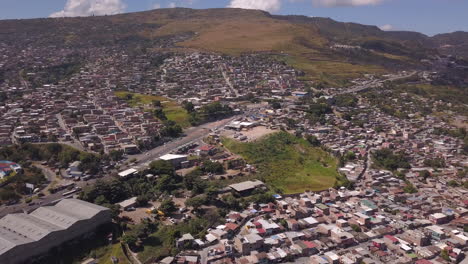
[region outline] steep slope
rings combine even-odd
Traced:
[[[307,74],[305,78],[334,85],[366,73],[380,73],[405,69],[424,68],[420,61],[431,55],[437,55],[437,48],[442,47],[442,51],[465,50],[467,33],[463,32],[436,36],[432,38],[416,32],[385,32],[374,26],[338,22],[328,18],[314,18],[302,16],[275,16],[262,11],[237,9],[212,9],[198,10],[182,8],[174,8],[99,17],[73,18],[58,18],[0,21],[1,44],[18,47],[18,52],[31,46],[58,50],[64,48],[88,51],[99,47],[123,49],[127,50],[148,49],[197,50],[235,55],[253,52],[263,52],[271,54],[302,70]],[[349,48],[345,45],[358,48]]]
[[[468,58],[468,32],[457,31],[457,32],[443,34],[435,35],[432,39],[436,44],[439,49],[443,54],[460,56],[463,57]]]

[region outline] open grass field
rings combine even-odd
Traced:
[[[189,116],[186,110],[180,105],[176,102],[164,97],[134,93],[127,92],[123,91],[120,91],[115,93],[117,97],[127,100],[129,105],[133,107],[141,106],[145,108],[148,107],[152,107],[152,102],[157,100],[161,102],[163,107],[163,110],[166,115],[168,119],[173,121],[185,128],[190,126],[189,120]],[[127,99],[129,94],[133,95],[131,99]]]
[[[206,234],[206,229],[215,223],[213,223],[206,219],[202,218],[194,218],[188,222],[175,225],[161,225],[157,231],[149,236],[144,242],[144,247],[142,251],[138,252],[138,259],[143,263],[150,263],[147,261],[156,259],[159,260],[167,256],[175,256],[178,251],[174,243],[176,236],[189,233],[196,237],[196,238],[201,237]]]
[[[118,264],[132,264],[132,263],[125,255],[119,242],[115,244],[99,249],[97,253],[99,256],[98,263],[109,264],[113,263],[112,262],[111,257],[115,257],[119,260]]]
[[[223,138],[222,144],[232,152],[240,155],[247,160],[248,163],[255,165],[258,169],[260,178],[270,185],[281,190],[286,194],[299,193],[307,190],[316,191],[324,190],[334,186],[341,177],[337,170],[337,160],[322,149],[313,147],[305,139],[300,139],[286,132],[279,132],[267,136],[256,141],[248,143],[242,143],[233,139]]]

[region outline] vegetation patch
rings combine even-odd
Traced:
[[[120,91],[115,93],[116,96],[122,99],[126,100],[131,107],[136,107],[140,106],[145,107],[145,105],[152,105],[156,102],[160,102],[164,113],[168,120],[173,121],[183,127],[190,127],[189,116],[186,110],[180,105],[176,102],[167,98],[160,96],[149,95]]]
[[[320,148],[312,146],[308,141],[296,137],[286,132],[279,132],[267,136],[257,141],[249,143],[241,143],[232,139],[223,138],[223,143],[229,150],[242,156],[251,164],[257,167],[260,178],[270,185],[287,194],[303,192],[307,190],[317,191],[326,189],[332,187],[336,184],[341,184],[345,181],[337,171],[338,161],[328,153]]]

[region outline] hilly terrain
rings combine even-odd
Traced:
[[[89,50],[102,47],[135,50],[147,49],[156,50],[166,49],[180,51],[195,50],[233,55],[256,52],[267,53],[305,72],[304,79],[322,82],[325,85],[338,85],[367,73],[381,74],[388,71],[411,69],[430,69],[430,65],[420,61],[437,55],[455,52],[460,56],[468,55],[467,41],[468,33],[459,32],[431,37],[415,32],[385,32],[374,26],[338,22],[328,18],[297,16],[278,16],[256,10],[230,9],[213,9],[199,10],[180,8],[162,9],[109,16],[77,18],[52,18],[21,20],[8,20],[0,21],[0,34],[3,45],[14,45],[19,51],[32,47],[41,48],[46,52],[51,49],[73,49],[73,53],[66,56],[72,57],[78,53],[78,57],[89,56]],[[8,74],[8,64],[2,70],[4,74]]]

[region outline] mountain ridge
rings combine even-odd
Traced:
[[[335,83],[357,77],[365,73],[374,73],[379,74],[388,71],[411,69],[424,69],[428,66],[420,61],[436,56],[453,54],[462,57],[468,57],[468,32],[458,32],[442,34],[430,37],[418,32],[404,31],[383,31],[376,26],[347,22],[339,22],[330,18],[312,17],[293,15],[273,15],[265,11],[230,8],[196,9],[180,8],[161,9],[105,16],[58,18],[45,18],[10,20],[0,20],[0,33],[3,43],[24,48],[32,46],[43,47],[87,49],[98,47],[117,47],[121,49],[175,49],[181,51],[186,49],[220,53],[230,55],[239,55],[243,53],[262,52],[273,53],[300,70],[309,73],[309,77],[316,81],[330,82],[336,77]]]

